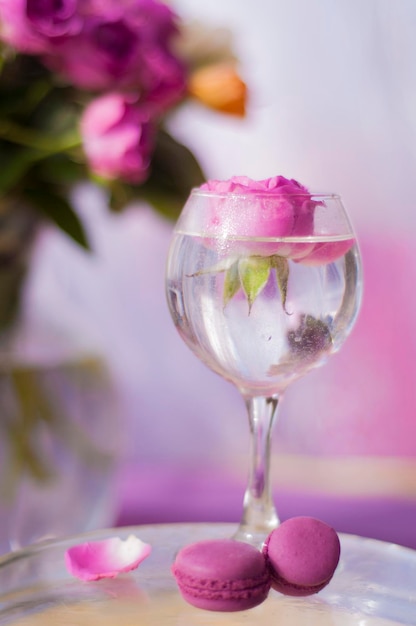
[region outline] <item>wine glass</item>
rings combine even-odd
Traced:
[[[270,475],[270,449],[272,429],[283,393],[290,383],[323,363],[340,348],[353,327],[360,305],[362,286],[360,255],[352,226],[339,196],[335,194],[311,194],[302,187],[285,186],[270,190],[214,191],[204,187],[192,190],[175,227],[167,259],[166,288],[169,310],[180,336],[202,362],[238,388],[247,406],[250,429],[250,451],[248,484],[244,497],[242,518],[235,538],[259,546],[279,521],[271,494]]]

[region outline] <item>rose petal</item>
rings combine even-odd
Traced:
[[[85,581],[92,581],[104,578],[113,578],[120,573],[130,571],[136,568],[151,553],[151,547],[132,534],[125,540],[116,537],[96,542],[88,542],[76,545],[68,549],[65,554],[65,561],[68,571],[74,576]]]
[[[342,241],[326,242],[317,243],[309,254],[300,258],[294,260],[306,265],[315,266],[332,263],[333,262],[348,252],[355,242],[355,238],[350,238]]]
[[[246,240],[243,249],[262,256],[275,254],[276,250],[271,247],[271,242],[253,244],[253,239],[271,239],[291,237],[305,237],[313,234],[315,208],[319,203],[311,195],[306,188],[295,180],[279,176],[257,181],[245,176],[234,176],[227,180],[209,180],[201,185],[200,190],[216,193],[210,200],[203,231],[208,235],[219,238]]]

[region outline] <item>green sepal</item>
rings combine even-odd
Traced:
[[[273,255],[270,259],[271,266],[276,270],[277,282],[281,298],[283,310],[287,313],[286,306],[288,284],[289,274],[289,264],[287,258],[277,255]]]
[[[238,266],[241,285],[247,297],[250,311],[255,300],[265,286],[269,278],[271,266],[271,257],[251,256],[240,260]]]
[[[231,300],[241,287],[241,283],[239,269],[239,261],[235,261],[226,271],[224,282],[223,299],[224,309],[230,300]]]

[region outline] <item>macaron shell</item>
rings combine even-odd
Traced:
[[[267,597],[271,584],[269,572],[263,555],[255,548],[247,544],[230,539],[201,541],[184,547],[177,555],[172,570],[183,598],[191,604],[199,608],[216,611],[235,611],[249,609],[263,602]]]
[[[303,597],[313,595],[318,593],[324,588],[325,588],[330,581],[330,579],[319,585],[307,587],[300,586],[286,582],[284,579],[277,577],[272,577],[272,583],[271,585],[274,590],[287,596],[299,597]]]
[[[340,555],[340,544],[338,536],[335,530],[323,522],[314,518],[306,517],[296,517],[288,520],[283,523],[269,535],[263,550],[271,571],[272,587],[288,595],[307,595],[319,592],[328,584],[332,577],[338,564]]]

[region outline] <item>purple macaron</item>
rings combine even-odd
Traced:
[[[237,611],[249,609],[263,602],[267,597],[271,584],[269,571],[263,554],[251,545],[231,539],[219,539],[202,541],[188,545],[181,549],[177,555],[172,568],[179,589],[184,599],[189,603],[199,608],[214,611]]]
[[[309,517],[295,517],[287,520],[275,529],[268,537],[263,548],[263,553],[270,570],[273,588],[286,595],[297,596],[304,596],[318,593],[329,583],[337,567],[340,556],[340,542],[336,531],[325,523],[317,519]]]

